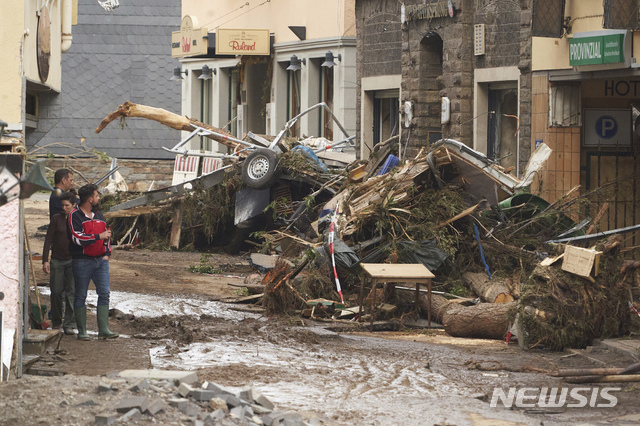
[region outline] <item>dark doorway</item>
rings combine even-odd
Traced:
[[[399,90],[393,88],[392,90],[378,91],[374,92],[373,116],[373,141],[374,145],[387,140],[391,137],[397,135],[399,130]]]
[[[518,106],[518,94],[516,88],[501,88],[495,89],[490,86],[488,96],[488,111],[487,144],[487,156],[492,159],[496,160],[498,164],[508,170],[515,169],[517,162],[517,138],[518,122],[517,118]]]

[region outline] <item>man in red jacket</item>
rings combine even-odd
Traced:
[[[70,243],[69,250],[73,259],[73,271],[75,286],[74,308],[79,340],[91,340],[86,331],[86,299],[89,282],[93,280],[98,296],[97,309],[98,331],[99,340],[115,338],[119,335],[110,331],[108,327],[109,299],[110,290],[109,271],[109,258],[111,254],[110,242],[111,232],[108,228],[104,217],[98,209],[100,198],[96,185],[89,184],[82,187],[78,192],[80,199],[80,206],[69,214],[68,225]]]

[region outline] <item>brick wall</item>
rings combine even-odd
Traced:
[[[136,191],[140,192],[147,191],[154,180],[154,189],[171,186],[174,160],[125,160],[119,159],[118,164],[120,167],[118,171],[124,178],[128,186],[130,191]],[[47,160],[46,166],[54,171],[61,168],[68,168],[75,172],[74,181],[77,185],[81,186],[87,183],[86,180],[93,182],[105,174],[110,168],[110,162],[103,162],[96,158],[69,159],[65,158],[53,158]]]

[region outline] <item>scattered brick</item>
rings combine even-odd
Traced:
[[[118,422],[126,422],[133,419],[137,418],[141,416],[141,411],[137,408],[133,408],[127,412],[119,418],[118,417]]]
[[[102,413],[95,416],[95,424],[98,425],[110,425],[116,422],[116,414],[110,413]]]

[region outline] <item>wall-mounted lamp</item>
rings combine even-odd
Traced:
[[[5,166],[0,166],[0,206],[12,201],[17,198],[22,199],[28,198],[37,191],[42,190],[53,191],[46,177],[45,166],[45,160],[41,159],[36,161],[25,178],[20,179]]]
[[[175,67],[173,71],[173,76],[169,79],[172,80],[183,80],[182,73],[183,73],[186,75],[188,75],[188,70],[181,71],[181,67],[177,66],[178,67]]]
[[[306,65],[306,58],[298,59],[297,55],[292,55],[290,59],[290,65],[285,69],[288,71],[294,71],[294,72],[301,69],[301,63]]]
[[[336,58],[340,61],[341,61],[341,54],[338,54],[336,57],[331,51],[327,51],[325,55],[325,61],[320,65],[323,67],[328,67],[330,68],[336,65],[337,65],[334,61],[335,57]]]
[[[217,75],[217,69],[215,68],[212,69],[205,64],[204,66],[203,64],[201,75],[197,78],[203,80],[207,80],[212,79],[212,75]]]

